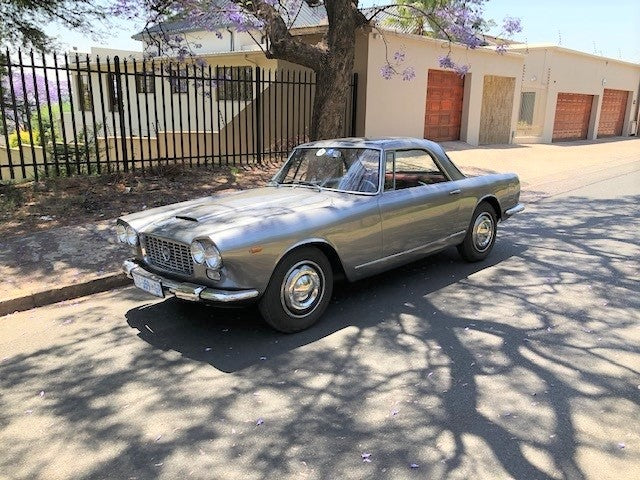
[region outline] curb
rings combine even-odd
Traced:
[[[80,283],[47,290],[20,297],[7,300],[0,300],[0,317],[19,311],[23,311],[89,295],[102,292],[127,285],[132,281],[123,273],[117,272]]]

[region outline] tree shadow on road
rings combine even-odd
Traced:
[[[7,406],[45,388],[49,419],[63,427],[46,436],[48,448],[61,448],[56,441],[99,447],[112,438],[124,446],[86,466],[76,477],[95,478],[133,476],[144,478],[186,476],[191,472],[230,472],[244,478],[411,478],[581,478],[612,475],[640,461],[633,421],[640,413],[637,327],[640,308],[638,281],[640,251],[637,240],[640,196],[613,200],[595,200],[576,197],[540,203],[502,226],[494,252],[486,263],[467,265],[451,250],[374,278],[338,287],[325,317],[313,328],[295,335],[282,335],[263,325],[255,309],[233,310],[206,308],[170,300],[128,310],[125,323],[107,328],[96,319],[62,344],[0,362],[0,386],[10,394],[0,397],[0,423],[11,432],[21,423]],[[16,440],[0,463],[3,472],[34,450],[32,445]],[[44,457],[22,476],[36,476],[52,457]],[[90,307],[77,313],[77,320],[95,318],[101,314]],[[362,464],[361,452],[372,452],[372,464]],[[150,424],[161,425],[164,437],[158,439]],[[88,346],[105,345],[97,359]],[[415,473],[408,465],[420,464]]]

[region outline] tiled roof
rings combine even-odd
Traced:
[[[299,11],[283,17],[286,22],[292,29],[328,26],[327,14],[324,5],[320,3],[313,7],[303,0]],[[136,34],[131,38],[142,41],[144,33],[152,34],[161,32],[166,35],[205,30],[203,23],[193,19],[184,19],[164,22],[147,28],[142,32]],[[381,29],[407,34],[414,33],[412,27],[393,21],[399,18],[398,14],[392,9],[386,9],[376,13],[379,7],[362,8],[362,13],[368,18],[375,14],[375,18],[371,18],[371,24]],[[214,12],[205,20],[208,26],[214,25],[219,29],[232,27],[223,14]],[[482,44],[487,45],[497,44],[495,37],[482,36]],[[231,0],[215,0],[220,7],[231,4]]]
[[[292,28],[301,28],[323,26],[328,25],[328,21],[326,11],[322,3],[314,7],[310,6],[303,0],[299,12],[291,12],[290,16],[283,16],[286,23]],[[144,30],[134,35],[132,38],[141,41],[145,33],[154,34],[154,33],[175,34],[202,30],[206,28],[202,26],[205,22],[194,19],[183,19],[164,22],[148,27]],[[213,12],[206,20],[206,24],[210,26],[214,25],[218,28],[227,28],[233,26],[222,13]],[[222,8],[226,5],[233,3],[229,0],[216,0],[217,4]]]

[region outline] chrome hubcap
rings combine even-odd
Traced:
[[[473,240],[475,248],[480,252],[486,251],[491,245],[495,232],[495,228],[493,219],[490,214],[484,212],[476,218],[473,229]]]
[[[293,316],[301,317],[309,314],[314,309],[322,295],[324,286],[324,276],[320,267],[312,261],[302,261],[292,267],[286,274],[282,285],[281,294],[281,299],[283,307]]]

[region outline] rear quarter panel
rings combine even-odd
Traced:
[[[507,173],[505,174],[497,174],[469,177],[457,181],[462,191],[462,196],[460,207],[460,212],[463,222],[468,225],[475,209],[479,203],[485,199],[493,197],[498,201],[500,211],[496,212],[500,218],[505,210],[513,207],[518,203],[520,192],[520,187],[519,180],[516,174]]]

